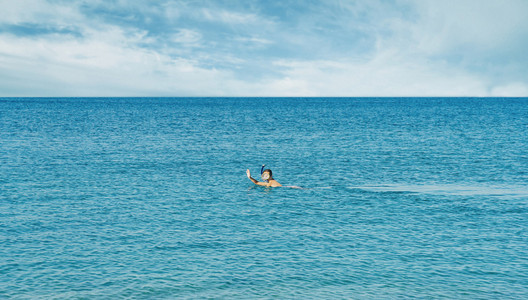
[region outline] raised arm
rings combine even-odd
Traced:
[[[264,182],[260,182],[251,177],[250,171],[248,168],[246,172],[248,178],[249,178],[254,184],[263,186],[267,186],[268,184]]]

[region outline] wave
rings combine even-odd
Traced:
[[[387,192],[412,193],[442,195],[476,196],[499,196],[522,197],[528,197],[528,187],[524,186],[502,185],[491,186],[489,185],[484,186],[474,185],[445,184],[439,185],[409,185],[389,184],[387,185],[357,186],[348,186],[349,189],[356,189],[373,192]]]

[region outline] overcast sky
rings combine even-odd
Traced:
[[[221,1],[189,0],[176,1],[96,0],[0,0],[0,96],[528,96],[528,1],[524,0],[415,0],[358,1],[348,0],[260,0]]]

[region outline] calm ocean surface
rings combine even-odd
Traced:
[[[194,298],[361,299],[413,298],[482,299],[528,299],[528,98],[513,99],[417,98],[306,98],[57,98],[0,98],[0,298],[43,299]],[[280,184],[301,186],[306,189],[256,187],[244,174],[247,167],[258,180],[261,164],[267,164]]]

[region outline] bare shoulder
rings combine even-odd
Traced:
[[[282,185],[278,182],[275,180],[273,180],[269,182],[269,186],[274,187],[281,187]]]

